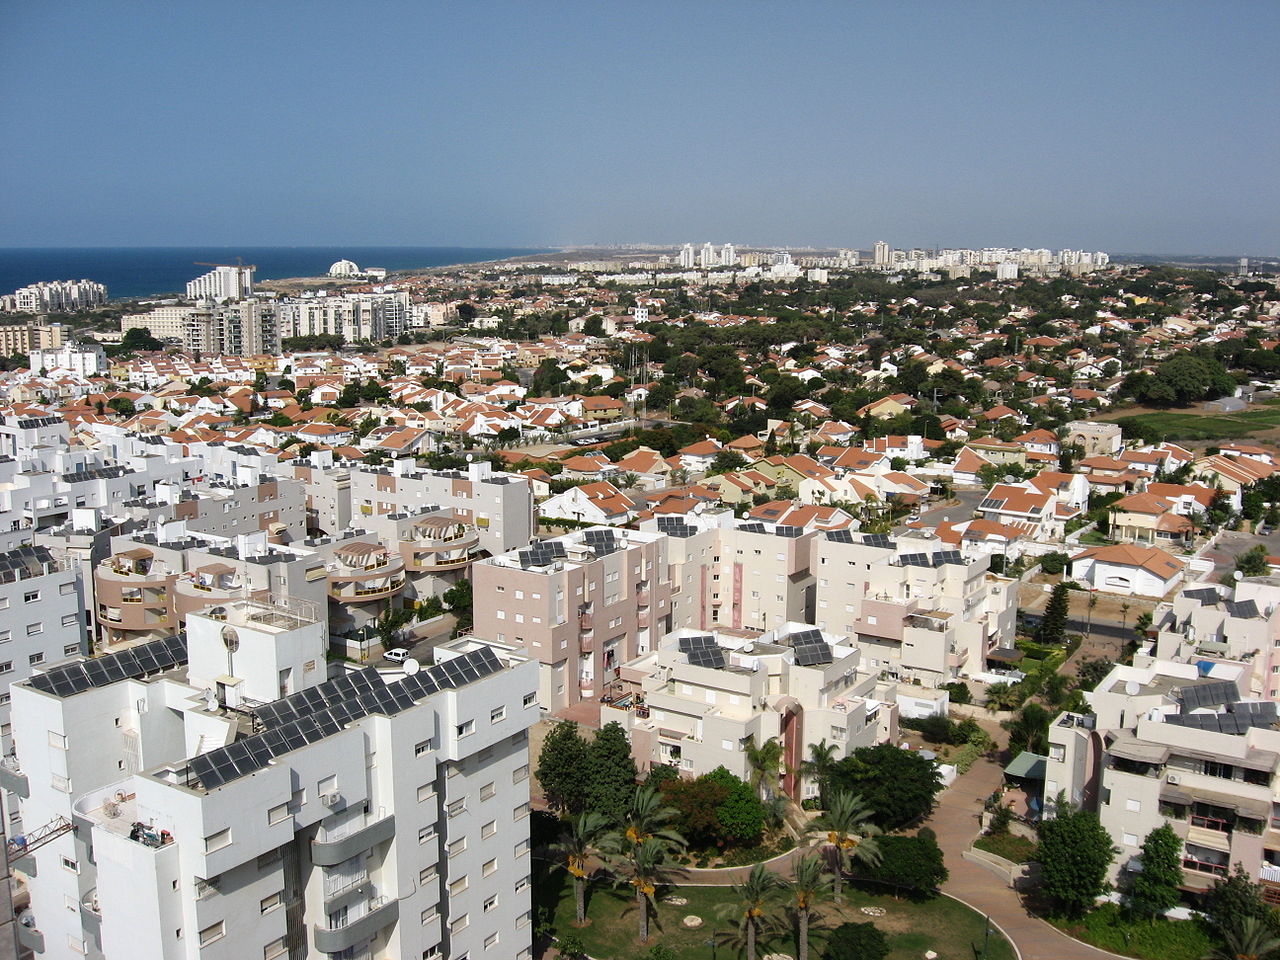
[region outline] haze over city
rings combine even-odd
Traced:
[[[1273,3],[984,4],[922,8],[896,4],[553,4],[296,3],[141,6],[109,1],[85,5],[21,4],[7,11],[1,116],[9,129],[59,131],[24,138],[0,160],[6,183],[0,241],[5,246],[406,244],[543,246],[710,237],[747,243],[868,247],[882,237],[917,246],[1004,244],[1155,252],[1274,255],[1278,191],[1273,165],[1280,137],[1268,111],[1279,91],[1273,66],[1279,8]]]

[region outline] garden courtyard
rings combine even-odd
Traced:
[[[652,916],[649,943],[637,942],[637,907],[629,887],[615,887],[606,881],[591,885],[588,897],[588,926],[575,927],[573,889],[564,870],[555,866],[539,876],[536,885],[539,917],[549,919],[557,937],[578,936],[587,954],[597,960],[644,960],[656,944],[669,948],[681,960],[730,960],[741,955],[740,945],[726,940],[732,924],[720,916],[721,905],[734,903],[729,886],[674,885],[658,891],[656,914]],[[1013,960],[1015,954],[1000,932],[992,927],[989,938],[984,936],[984,917],[944,894],[914,899],[894,897],[851,885],[846,887],[843,907],[827,902],[817,909],[826,922],[814,925],[810,934],[810,958],[821,958],[828,929],[845,922],[874,922],[887,938],[890,949],[887,960],[919,960],[932,950],[939,960],[975,960],[984,956],[990,960]],[[795,926],[782,916],[780,930],[764,937],[757,951],[761,958],[777,953],[797,957]],[[684,924],[685,917],[699,917],[703,923],[693,929]],[[710,942],[717,933],[720,943],[713,949]]]

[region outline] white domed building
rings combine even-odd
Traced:
[[[356,263],[352,261],[344,259],[336,262],[331,265],[328,271],[328,276],[336,278],[345,277],[354,277],[361,273],[360,269]]]

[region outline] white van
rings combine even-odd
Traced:
[[[384,657],[386,661],[393,663],[402,663],[409,658],[409,650],[401,648],[395,648],[385,652]]]

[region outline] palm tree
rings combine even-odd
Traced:
[[[610,859],[616,883],[629,885],[633,888],[638,916],[638,933],[641,944],[648,941],[650,912],[657,887],[670,881],[675,872],[667,863],[668,845],[654,835],[638,843],[615,847]],[[624,835],[614,833],[614,841],[625,839]]]
[[[790,907],[797,921],[798,960],[808,960],[808,940],[811,919],[815,903],[833,894],[833,880],[825,871],[821,858],[816,855],[810,855],[794,862],[794,876],[787,884],[791,902]]]
[[[620,827],[614,846],[622,849],[628,844],[634,846],[654,839],[669,849],[683,849],[687,844],[685,838],[668,824],[679,814],[674,807],[664,805],[664,799],[660,790],[652,784],[643,784],[637,788],[630,808]]]
[[[809,759],[802,761],[800,770],[803,776],[816,780],[819,788],[819,801],[821,806],[826,807],[827,781],[831,771],[837,762],[836,757],[839,751],[838,744],[829,744],[824,738],[817,743],[809,745]]]
[[[1280,956],[1280,940],[1272,934],[1269,925],[1255,917],[1245,917],[1240,920],[1238,924],[1223,931],[1225,943],[1205,956],[1204,960],[1274,960]]]
[[[745,744],[745,751],[748,764],[750,781],[753,787],[765,798],[777,790],[779,783],[784,751],[781,743],[775,738],[770,738],[763,744],[757,747],[753,736],[749,736]]]
[[[597,811],[588,811],[568,819],[558,842],[552,848],[565,858],[566,868],[573,879],[576,909],[576,921],[580,926],[586,923],[586,889],[587,863],[592,856],[600,852],[600,842],[605,835],[609,824],[607,818]]]
[[[736,929],[730,936],[744,947],[747,960],[755,960],[757,943],[761,933],[776,927],[777,921],[776,913],[785,887],[784,882],[760,863],[756,863],[752,867],[746,879],[731,886],[733,902],[722,905],[719,910],[722,916],[734,924]]]
[[[872,814],[862,799],[847,791],[841,791],[831,797],[829,808],[809,824],[812,832],[826,832],[828,841],[835,847],[835,865],[834,890],[837,903],[843,903],[843,872],[855,859],[872,864],[879,863],[880,851],[874,839],[881,831],[873,824],[868,822]]]

